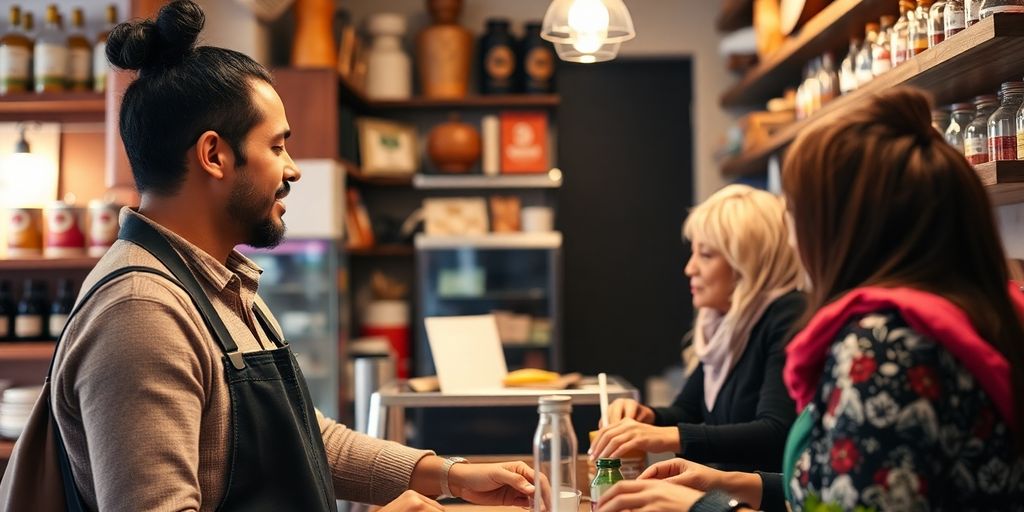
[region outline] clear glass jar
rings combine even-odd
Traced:
[[[944,134],[945,140],[952,146],[956,148],[963,154],[964,148],[963,139],[967,126],[974,120],[975,108],[973,103],[956,103],[951,106],[951,120]]]
[[[878,38],[879,28],[879,23],[870,22],[865,25],[865,39],[857,55],[855,63],[857,84],[857,87],[862,87],[874,78],[872,60],[872,49]]]
[[[1024,13],[1024,0],[983,0],[980,6],[979,19],[984,19],[994,14],[1001,13]]]
[[[969,124],[963,136],[965,158],[974,166],[989,161],[987,136],[988,132],[988,121],[990,116],[999,106],[999,98],[995,95],[982,95],[974,98],[975,114],[974,120]]]
[[[993,112],[988,121],[988,143],[989,157],[990,161],[1005,160],[1017,160],[1017,132],[1016,127],[1017,113],[1024,101],[1024,82],[1007,82],[1002,84],[1000,92],[1002,97],[1000,106]]]
[[[929,48],[933,47],[941,43],[945,38],[944,14],[946,5],[946,0],[939,0],[932,4],[928,12],[929,23],[928,30]]]
[[[1017,148],[1017,154],[1018,160],[1024,160],[1024,105],[1021,106],[1016,115]]]
[[[929,45],[929,40],[928,36],[929,28],[929,11],[932,4],[932,0],[917,0],[917,5],[913,13],[911,21],[909,25],[908,42],[909,50],[908,59],[928,49]]]
[[[909,30],[910,24],[913,18],[914,8],[914,3],[909,0],[901,0],[899,4],[900,15],[893,28],[893,36],[890,41],[892,61],[893,68],[908,60],[909,46]]]
[[[963,30],[966,26],[965,19],[964,0],[947,0],[943,17],[944,25],[944,37],[947,39]]]
[[[577,438],[571,422],[571,397],[562,395],[540,397],[538,410],[540,417],[533,443],[534,467],[537,478],[547,478],[552,490],[557,489],[558,510],[576,510],[579,504],[579,496],[576,478]],[[533,499],[532,510],[536,512],[553,509],[546,505],[542,496],[542,485],[536,485]],[[571,501],[575,501],[575,507],[569,506]]]
[[[945,133],[951,121],[951,114],[948,106],[943,106],[934,109],[931,111],[932,125],[934,129],[940,133]]]
[[[876,77],[881,75],[890,70],[892,66],[891,51],[891,41],[893,34],[893,26],[895,23],[895,17],[891,15],[882,16],[880,20],[881,24],[877,39],[872,46],[871,60],[872,64],[872,74]]]
[[[974,26],[980,19],[980,12],[982,0],[964,0],[965,10],[965,21],[966,27]]]

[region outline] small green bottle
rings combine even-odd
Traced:
[[[621,463],[620,459],[616,458],[599,458],[596,464],[597,472],[590,486],[590,494],[592,506],[592,510],[596,510],[601,496],[616,483],[624,479],[620,471]]]

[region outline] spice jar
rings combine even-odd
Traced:
[[[960,32],[966,27],[964,6],[964,0],[947,0],[943,16],[944,30],[944,37],[947,39]]]
[[[977,23],[980,19],[980,12],[982,0],[964,0],[965,12],[965,18],[966,26],[969,27]]]
[[[995,95],[984,95],[976,97],[973,101],[975,108],[974,120],[969,124],[963,136],[965,158],[974,166],[989,161],[987,137],[988,119],[999,105],[999,98]]]
[[[989,157],[991,161],[1002,160],[1017,160],[1016,124],[1017,112],[1024,101],[1024,82],[1006,82],[1001,85],[1001,105],[993,112],[988,121],[988,139]]]
[[[1018,160],[1024,160],[1024,103],[1016,113],[1017,155]]]
[[[952,105],[952,109],[951,121],[944,134],[944,138],[949,144],[958,149],[962,153],[964,150],[963,138],[967,127],[974,119],[975,108],[972,103],[957,103]]]
[[[1024,0],[983,0],[980,5],[979,19],[984,19],[998,13],[1024,13]]]
[[[899,17],[893,28],[893,34],[890,41],[891,50],[892,66],[894,67],[906,61],[911,53],[909,50],[910,38],[909,28],[914,19],[914,2],[907,0],[901,0],[899,3]]]
[[[928,30],[929,48],[933,47],[941,43],[945,38],[944,14],[946,5],[946,0],[938,0],[929,8],[928,15]]]
[[[928,36],[929,26],[929,11],[932,4],[932,0],[917,0],[917,5],[912,14],[908,37],[909,51],[907,55],[908,60],[914,56],[924,51],[929,48],[929,40]]]

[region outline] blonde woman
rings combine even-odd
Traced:
[[[697,314],[693,341],[700,363],[671,407],[652,408],[632,400],[617,400],[610,406],[607,424],[591,447],[591,458],[618,457],[635,450],[676,453],[693,460],[732,470],[778,470],[781,466],[785,436],[795,417],[795,406],[783,383],[784,349],[794,322],[804,313],[804,296],[795,290],[802,274],[797,255],[788,242],[784,203],[775,195],[743,185],[731,185],[719,191],[689,213],[682,232],[692,245],[692,255],[685,268]]]

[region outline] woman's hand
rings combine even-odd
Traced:
[[[505,463],[481,464],[460,463],[452,466],[449,473],[449,485],[454,495],[474,504],[500,506],[528,506],[530,498],[534,492],[534,471],[523,462],[509,462]]]
[[[670,460],[659,462],[647,468],[638,478],[642,480],[661,480],[669,483],[686,486],[697,490],[706,491],[717,488],[721,488],[726,474],[725,472],[680,458],[675,458]]]
[[[659,427],[639,422],[633,419],[625,419],[601,430],[590,449],[590,461],[592,462],[599,458],[620,458],[631,451],[640,451],[656,453],[670,452],[675,453],[680,450],[679,432],[677,426]]]
[[[632,399],[618,399],[609,404],[607,415],[608,425],[599,425],[600,429],[617,423],[624,419],[633,419],[641,423],[653,424],[655,416],[653,409],[642,404]]]
[[[675,485],[683,486],[701,491],[709,491],[715,489],[720,489],[755,507],[760,507],[763,490],[763,482],[761,476],[755,473],[735,472],[725,472],[680,458],[676,458],[655,464],[647,468],[637,479],[644,481],[657,480]]]
[[[638,511],[649,512],[675,512],[688,511],[696,501],[702,497],[705,492],[657,480],[620,481],[600,497],[598,512]]]
[[[407,490],[397,498],[380,509],[379,512],[441,512],[445,509],[439,503],[412,490]]]

